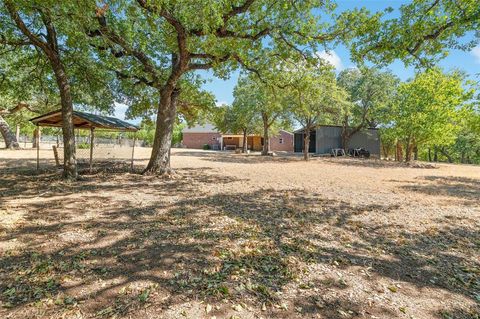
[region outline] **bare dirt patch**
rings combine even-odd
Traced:
[[[412,167],[377,161],[315,158],[307,164],[294,156],[265,157],[203,151],[174,150],[172,161],[178,175],[173,181],[135,174],[123,168],[86,175],[78,182],[67,183],[60,180],[46,152],[41,173],[34,172],[35,153],[31,151],[1,151],[0,158],[0,318],[90,318],[94,317],[171,318],[478,318],[480,297],[480,167],[438,164],[435,169]],[[137,169],[141,168],[150,150],[140,149]]]

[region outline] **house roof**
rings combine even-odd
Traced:
[[[191,127],[184,128],[182,131],[184,133],[219,133],[218,129],[212,124],[211,123],[207,123],[203,125],[198,125]]]
[[[290,135],[293,135],[293,133],[282,129],[280,129],[279,132],[283,132]]]
[[[75,128],[88,129],[95,128],[122,131],[129,131],[134,132],[140,130],[137,126],[113,117],[99,115],[77,111],[73,111],[73,123]],[[56,127],[62,127],[62,123],[63,123],[61,110],[57,110],[52,112],[30,119],[32,123],[39,126]]]

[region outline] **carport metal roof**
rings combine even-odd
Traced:
[[[86,129],[90,129],[94,128],[121,131],[135,132],[139,130],[137,126],[113,117],[97,115],[78,111],[73,111],[73,123],[75,128]],[[55,127],[62,127],[62,117],[61,110],[58,110],[30,119],[33,124],[40,126]]]

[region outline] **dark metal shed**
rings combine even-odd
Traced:
[[[311,131],[310,139],[309,152],[319,154],[323,154],[330,153],[332,149],[342,148],[342,126],[325,125],[321,125]],[[363,130],[353,135],[349,142],[348,147],[351,148],[364,148],[374,155],[380,155],[380,140],[378,132],[378,129],[371,128]],[[304,133],[302,128],[294,132],[294,152],[303,152],[303,139]]]
[[[294,152],[303,152],[304,140],[304,138],[305,134],[303,129],[301,129],[294,132]],[[310,133],[309,149],[309,153],[315,153],[316,149],[316,134],[315,130],[311,130]]]

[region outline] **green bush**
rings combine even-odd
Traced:
[[[80,149],[88,149],[90,148],[90,144],[86,143],[79,143],[78,145],[77,143],[77,148]]]
[[[203,147],[204,150],[210,150],[211,149],[210,145],[206,144],[204,144]]]

